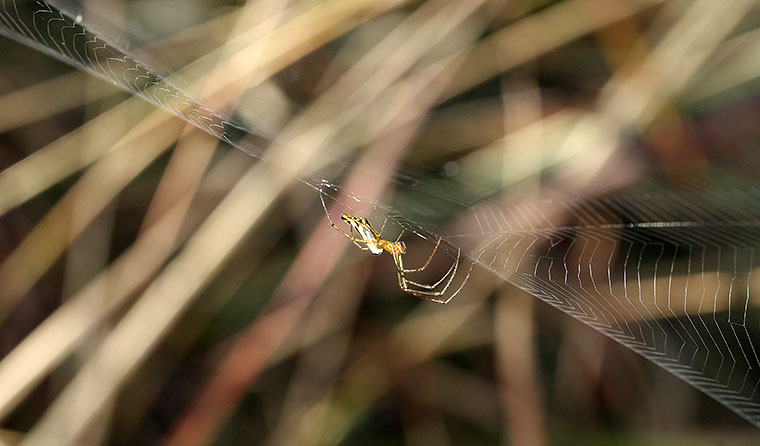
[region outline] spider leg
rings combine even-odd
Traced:
[[[400,255],[393,255],[397,265],[397,270],[400,288],[405,292],[419,298],[442,304],[448,303],[453,298],[453,294],[446,299],[439,299],[437,298],[444,295],[451,285],[456,274],[460,259],[461,250],[458,250],[455,262],[449,270],[439,281],[432,285],[422,284],[407,280],[404,274],[403,263]],[[433,289],[446,279],[448,276],[448,280],[442,289],[438,291],[425,291]],[[409,285],[412,285],[424,288],[424,290],[410,288]]]
[[[413,281],[406,279],[405,282],[428,290],[433,289],[437,287],[448,278],[456,274],[456,269],[459,263],[460,257],[460,251],[458,251],[455,261],[449,269],[438,281],[433,284],[424,284]]]
[[[439,291],[428,291],[412,289],[408,287],[402,287],[402,290],[418,298],[441,304],[447,304],[461,289],[461,288],[446,298],[442,297],[447,291],[451,285],[454,277],[455,277],[459,261],[460,250],[458,253],[456,261],[453,267],[453,271],[444,287]]]
[[[340,232],[350,240],[358,247],[362,250],[369,250],[367,244],[372,242],[371,240],[367,240],[354,237],[353,235],[348,233],[336,226],[333,222],[329,222],[330,226]],[[360,245],[364,242],[364,246]]]
[[[455,296],[453,295],[443,299],[443,293],[435,292],[428,292],[416,290],[407,290],[406,292],[411,295],[418,298],[425,300],[430,301],[441,304],[446,304]]]
[[[353,226],[351,229],[351,233],[346,232],[335,224],[332,220],[329,211],[328,211],[322,194],[320,192],[320,199],[324,210],[328,219],[329,225],[334,229],[338,231],[354,243],[358,247],[364,251],[370,250],[367,244],[374,241],[362,239],[353,236]],[[364,246],[360,245],[364,242]]]
[[[418,268],[412,269],[403,269],[403,272],[406,273],[422,272],[426,269],[439,248],[441,242],[441,238],[439,237],[434,249],[424,265]]]
[[[449,269],[438,281],[433,284],[423,284],[406,279],[406,283],[410,284],[426,289],[433,289],[439,286],[443,282],[451,275],[456,275],[456,268],[459,262],[459,252],[457,257],[452,265]]]
[[[363,251],[367,251],[371,249],[366,245],[366,243],[368,241],[362,240],[354,240],[353,242],[359,249]],[[363,246],[359,243],[364,242],[365,242],[365,246]]]
[[[407,291],[407,293],[415,297],[436,303],[441,304],[447,304],[453,297],[453,295],[445,299],[441,298],[437,298],[438,295],[433,295],[421,294],[411,291]]]
[[[327,217],[329,225],[334,229],[338,231],[348,238],[353,241],[357,240],[353,235],[348,233],[342,229],[337,226],[332,220],[329,212],[327,208],[323,197],[320,192],[320,200]],[[351,230],[353,233],[353,228]]]
[[[388,218],[389,217],[385,217],[385,218],[380,228],[378,233],[378,237],[382,238],[382,234],[387,222]]]

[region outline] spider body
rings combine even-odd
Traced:
[[[379,255],[384,252],[388,252],[392,255],[401,255],[406,253],[406,247],[404,242],[398,241],[392,242],[382,239],[380,234],[374,230],[366,218],[359,218],[343,213],[340,218],[350,225],[352,229],[361,235],[361,239],[366,241],[366,246],[372,254]]]
[[[448,303],[458,291],[444,300],[443,296],[450,286],[456,273],[461,251],[457,250],[455,261],[446,274],[433,284],[423,284],[408,279],[407,274],[421,272],[426,269],[435,255],[441,243],[440,236],[431,254],[423,266],[412,269],[405,269],[403,261],[403,256],[407,251],[405,243],[399,240],[404,233],[403,229],[395,241],[386,240],[381,237],[387,218],[381,227],[379,232],[374,229],[366,218],[357,217],[344,213],[340,215],[341,220],[350,226],[350,232],[345,231],[333,223],[323,198],[320,193],[321,201],[331,227],[338,231],[350,240],[363,251],[368,251],[375,255],[379,255],[387,251],[393,258],[396,268],[399,287],[405,292],[419,298],[443,304]],[[435,289],[445,281],[446,282],[440,290]],[[354,230],[359,236],[353,236]]]

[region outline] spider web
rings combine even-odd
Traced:
[[[635,188],[610,188],[592,196],[569,196],[557,191],[543,194],[538,199],[524,200],[519,193],[507,195],[498,181],[488,181],[479,170],[451,173],[447,166],[405,164],[393,176],[397,194],[394,203],[369,203],[421,236],[443,238],[450,251],[460,249],[472,262],[616,340],[683,379],[760,428],[760,311],[751,291],[757,288],[760,238],[760,189],[754,174],[760,163],[752,152],[740,152],[716,161],[720,167],[720,179],[705,185],[697,185],[674,193],[654,180],[649,184],[637,183]],[[117,46],[83,25],[76,15],[41,1],[0,0],[0,32],[103,78],[175,114],[221,140],[259,158],[268,136],[205,106]],[[303,182],[333,198],[342,187],[331,180],[306,178]],[[614,183],[614,178],[600,178],[597,183]],[[364,201],[359,195],[343,190],[351,198]],[[452,217],[457,217],[456,225],[443,225]],[[626,162],[641,162],[632,157]]]
[[[574,224],[560,227],[545,224],[547,211],[539,206],[524,208],[520,215],[510,215],[509,207],[482,204],[473,209],[472,217],[483,232],[456,236],[479,244],[474,251],[479,263],[499,276],[650,359],[734,410],[757,425],[759,366],[757,347],[760,324],[756,303],[751,294],[760,230],[758,223],[758,190],[731,189],[710,194],[627,195],[580,201],[568,207],[567,215]],[[545,206],[568,206],[553,201]],[[725,207],[730,202],[737,208]]]

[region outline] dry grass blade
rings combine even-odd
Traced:
[[[77,439],[91,420],[115,394],[123,381],[140,361],[147,355],[222,265],[238,244],[276,199],[295,180],[295,176],[272,170],[261,164],[246,174],[193,237],[177,258],[168,265],[160,277],[155,280],[80,372],[25,441],[34,444],[47,438]],[[100,374],[105,370],[109,371],[99,382],[98,388],[93,388],[90,381],[92,374]],[[71,414],[72,398],[79,398],[84,393],[89,399],[77,403],[79,410]],[[258,199],[251,200],[249,190],[259,190]]]
[[[7,314],[13,306],[32,286],[75,237],[82,232],[108,203],[131,181],[176,141],[183,124],[175,120],[167,122],[165,112],[156,112],[116,144],[117,148],[94,166],[85,175],[33,230],[20,246],[0,264],[0,293],[3,297],[2,312]]]
[[[87,167],[115,149],[123,148],[136,138],[153,128],[163,125],[167,117],[166,113],[157,113],[152,120],[140,125],[135,125],[129,135],[122,140],[122,135],[110,133],[106,130],[117,126],[128,116],[141,115],[146,109],[146,105],[138,99],[132,99],[118,108],[100,115],[99,119],[72,132],[30,156],[0,172],[0,214],[4,214],[34,197],[58,182],[78,171]],[[91,135],[98,135],[101,139],[96,143],[90,141]]]
[[[65,111],[82,106],[85,98],[82,92],[87,78],[82,73],[72,72],[34,85],[27,88],[9,93],[0,97],[0,132],[5,132],[41,120],[45,119]],[[110,91],[113,95],[118,91],[114,89]]]
[[[142,287],[164,264],[166,260],[182,240],[177,239],[192,199],[194,186],[184,188],[184,195],[175,199],[171,207],[163,210],[161,216],[156,218],[124,254],[68,299],[66,303],[29,335],[0,363],[0,380],[9,384],[0,390],[0,420],[5,417],[43,376],[48,373],[68,355],[88,334],[92,333],[111,315],[125,304],[131,295]],[[229,176],[229,169],[224,173]]]

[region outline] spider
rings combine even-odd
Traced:
[[[424,284],[412,281],[407,278],[405,274],[421,272],[426,269],[435,255],[441,243],[440,236],[433,250],[426,262],[420,268],[408,269],[404,268],[403,256],[406,252],[406,245],[400,239],[404,232],[403,228],[395,241],[384,240],[381,236],[388,218],[383,223],[379,232],[374,229],[366,218],[360,218],[344,213],[339,217],[350,226],[350,233],[338,227],[332,220],[325,204],[324,199],[320,193],[320,198],[330,226],[345,236],[363,251],[369,251],[376,256],[386,252],[392,255],[396,267],[399,287],[405,292],[419,298],[442,304],[447,304],[456,293],[446,299],[442,297],[450,286],[456,273],[460,258],[461,249],[457,251],[457,255],[454,263],[447,273],[434,284]],[[442,289],[438,291],[434,290],[448,277],[448,279]],[[353,236],[354,229],[360,237]]]

